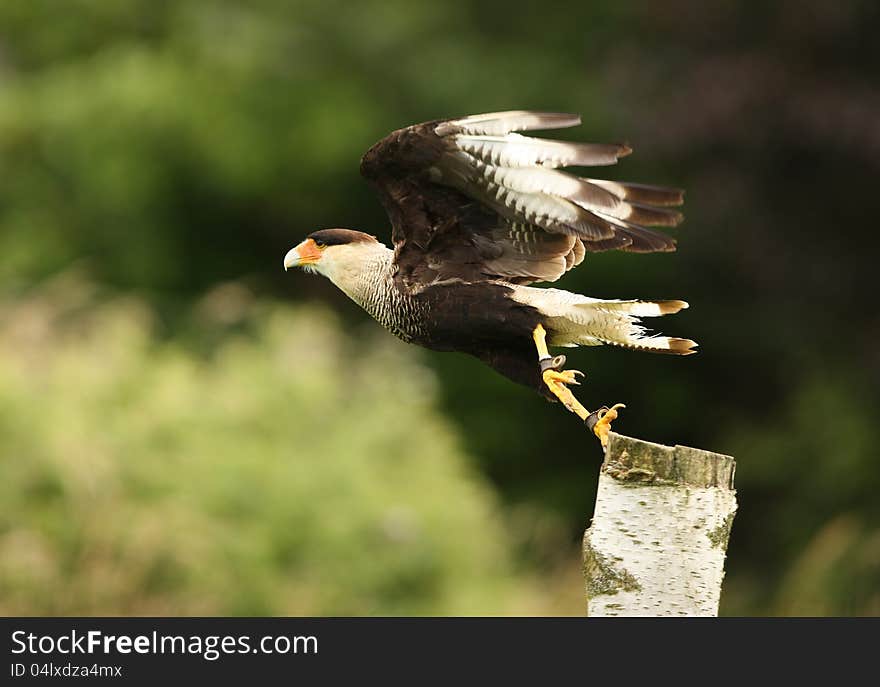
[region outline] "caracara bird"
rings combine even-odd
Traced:
[[[552,282],[582,262],[587,252],[618,250],[641,253],[675,251],[675,240],[646,226],[676,226],[683,217],[672,207],[682,204],[683,190],[587,178],[558,170],[563,167],[612,165],[632,151],[624,144],[574,143],[528,137],[513,132],[571,127],[581,123],[578,115],[521,111],[510,111],[428,122],[398,130],[372,147],[361,160],[361,173],[375,187],[392,223],[393,251],[367,233],[346,229],[325,229],[314,232],[284,256],[284,269],[297,266],[322,274],[400,339],[435,350],[468,352],[513,381],[532,387],[579,416],[606,446],[610,425],[622,403],[589,412],[569,390],[584,373],[564,369],[565,355],[550,356],[548,346],[572,347],[608,344],[644,351],[682,355],[693,353],[694,341],[647,333],[638,318],[674,313],[688,306],[681,300],[650,301],[597,299],[557,289],[527,286],[536,282]]]

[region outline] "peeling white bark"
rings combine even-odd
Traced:
[[[736,507],[733,485],[735,462],[732,457],[685,447],[667,447],[611,433],[601,471],[594,516],[584,538],[584,562],[589,616],[717,616],[727,543]]]

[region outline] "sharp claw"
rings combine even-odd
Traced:
[[[603,448],[607,448],[608,440],[608,436],[611,426],[611,422],[618,417],[617,409],[626,408],[625,404],[619,403],[610,408],[602,407],[593,413],[586,419],[587,427],[599,438]]]
[[[582,378],[586,375],[578,371],[574,370],[566,370],[558,371],[551,368],[544,371],[543,375],[545,379],[551,378],[556,382],[565,386],[572,385],[580,385],[578,377]]]

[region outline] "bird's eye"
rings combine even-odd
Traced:
[[[317,248],[322,249],[326,247],[326,244],[322,241],[313,239],[313,241]]]

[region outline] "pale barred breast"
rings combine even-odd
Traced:
[[[402,292],[395,283],[389,270],[377,270],[364,274],[361,291],[357,299],[359,303],[376,321],[403,341],[410,342],[425,335],[424,319],[427,314],[427,306],[411,294]]]

